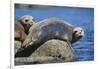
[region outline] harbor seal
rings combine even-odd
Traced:
[[[57,39],[65,41],[72,43],[73,43],[79,40],[84,34],[84,32],[82,28],[80,27],[78,27],[67,22],[61,19],[57,18],[53,18],[55,17],[51,18],[45,19],[37,23],[31,27],[29,31],[30,31],[29,35],[28,35],[22,45],[23,48],[26,48],[31,45],[37,45],[35,46],[39,45],[39,46],[43,44],[45,42],[52,39]]]
[[[22,43],[24,41],[29,32],[28,32],[30,27],[34,24],[35,24],[35,21],[32,19],[35,19],[31,16],[29,15],[25,15],[21,17],[20,17],[18,21],[16,21],[14,31],[14,39],[17,40],[21,41]]]

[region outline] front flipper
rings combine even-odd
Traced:
[[[28,40],[26,37],[26,39],[23,43],[21,47],[24,48],[28,47],[30,44],[30,43],[32,40],[28,38]]]

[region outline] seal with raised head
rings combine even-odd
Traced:
[[[47,18],[49,19],[45,19],[41,21],[36,23],[36,24],[31,27],[29,31],[30,31],[29,35],[28,35],[22,45],[22,47],[26,48],[27,46],[34,45],[39,45],[39,46],[43,44],[45,42],[52,39],[57,39],[65,41],[72,43],[73,43],[79,40],[84,34],[84,32],[82,28],[80,27],[74,26],[76,25],[71,25],[71,24],[61,19],[57,18]]]
[[[14,31],[14,39],[17,40],[21,41],[22,43],[24,41],[29,32],[29,28],[34,24],[35,24],[34,18],[32,16],[28,15],[23,15],[25,16],[20,17],[18,21],[16,21]]]

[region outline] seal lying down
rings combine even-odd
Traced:
[[[72,25],[65,21],[61,19],[57,18],[47,18],[49,19],[45,19],[39,22],[38,22],[30,28],[29,33],[29,34],[26,38],[22,45],[23,48],[25,48],[32,45],[41,45],[45,42],[52,39],[57,39],[61,40],[66,41],[69,43],[73,43],[79,40],[84,34],[84,32],[82,28],[80,27],[79,27]]]

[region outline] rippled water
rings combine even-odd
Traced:
[[[54,7],[55,6],[51,7],[37,7],[39,8],[35,7],[31,8],[25,7],[20,7],[22,8],[16,7],[15,10],[15,18],[16,20],[20,17],[24,15],[32,15],[35,19],[36,21],[40,21],[46,18],[51,17],[57,17],[65,20],[71,23],[72,24],[74,24],[80,26],[84,29],[85,33],[85,35],[82,39],[77,42],[73,44],[72,45],[73,49],[74,48],[77,60],[78,61],[89,61],[94,59],[94,9],[92,8],[85,8],[69,7],[56,7],[58,6]]]

